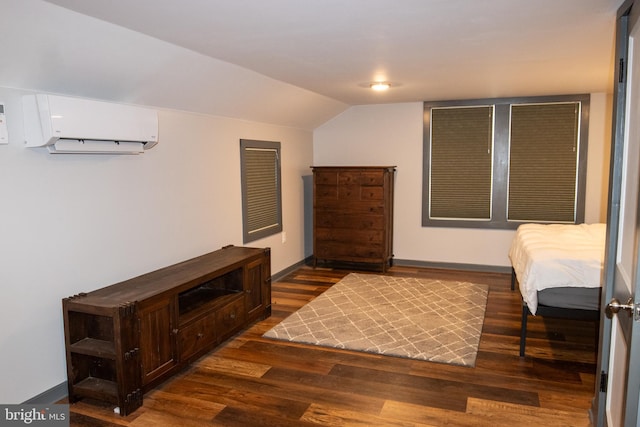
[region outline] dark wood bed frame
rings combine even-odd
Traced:
[[[545,317],[570,319],[575,320],[599,320],[600,314],[600,310],[593,310],[577,309],[554,307],[541,304],[538,304],[537,315]],[[520,357],[525,357],[526,340],[528,316],[532,314],[524,301],[522,301],[521,333],[520,338]],[[512,267],[511,290],[515,290],[516,275],[514,270]]]

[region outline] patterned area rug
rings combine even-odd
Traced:
[[[264,334],[267,338],[437,362],[474,367],[483,324],[489,286],[471,283],[351,273],[319,296]]]

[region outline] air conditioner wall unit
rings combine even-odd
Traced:
[[[122,104],[53,95],[36,94],[23,96],[23,101],[26,147],[47,147],[51,153],[120,154],[138,154],[156,145],[158,141],[158,121],[157,112],[152,109]]]

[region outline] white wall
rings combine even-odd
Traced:
[[[585,222],[589,223],[600,222],[606,222],[608,198],[609,168],[611,143],[613,98],[611,94],[597,93],[591,95],[591,107],[589,121],[589,147],[587,167],[588,172],[587,181],[587,189],[585,211]]]
[[[352,107],[318,128],[314,132],[314,165],[397,165],[395,192],[394,231],[394,254],[396,259],[418,261],[504,267],[509,267],[508,251],[514,231],[508,230],[459,229],[453,228],[421,227],[422,201],[423,103],[406,103],[362,106]],[[608,189],[608,166],[611,112],[611,98],[604,94],[594,94],[591,99],[587,189],[585,216],[586,222],[606,222],[606,197]]]
[[[79,292],[90,291],[231,244],[242,245],[242,228],[239,138],[281,141],[282,160],[283,222],[288,241],[283,244],[279,235],[253,242],[249,246],[272,247],[272,273],[280,271],[304,259],[303,175],[308,175],[312,159],[312,133],[308,131],[225,118],[167,110],[159,111],[160,143],[140,156],[52,155],[45,149],[24,148],[20,97],[25,91],[0,88],[0,102],[4,102],[9,130],[10,145],[0,145],[0,186],[2,197],[0,216],[0,282],[3,293],[3,308],[0,312],[0,367],[0,403],[20,403],[66,381],[61,299]]]

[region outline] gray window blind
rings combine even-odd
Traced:
[[[244,243],[282,231],[281,212],[279,142],[241,140],[242,177],[243,197],[243,217]]]
[[[249,232],[255,232],[278,224],[277,205],[277,153],[275,150],[263,149],[255,149],[249,148],[246,153],[246,168],[247,190],[248,207],[247,211]]]
[[[433,108],[431,112],[430,183],[430,218],[438,218],[486,220],[491,218],[493,116],[493,105],[472,107]]]
[[[574,222],[576,217],[576,190],[580,107],[580,102],[565,103],[520,105],[512,105],[511,114],[509,169],[508,220],[529,221]]]

